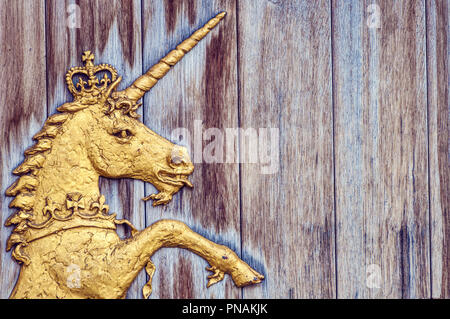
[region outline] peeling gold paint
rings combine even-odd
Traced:
[[[159,192],[143,199],[152,199],[154,206],[169,203],[174,195],[185,185],[192,186],[188,178],[194,168],[186,149],[175,145],[153,132],[137,119],[136,109],[141,105],[138,101],[152,87],[224,17],[226,13],[220,13],[178,46],[123,91],[115,91],[121,79],[115,68],[108,64],[94,65],[94,54],[87,50],[81,57],[86,66],[70,68],[66,76],[66,83],[75,100],[64,104],[58,108],[59,113],[48,118],[42,130],[34,136],[36,144],[25,151],[25,160],[13,173],[21,177],[5,192],[9,196],[15,196],[9,207],[18,209],[6,222],[6,226],[16,225],[7,243],[7,250],[13,249],[13,257],[22,265],[18,281],[10,298],[124,298],[129,287],[141,269],[145,268],[150,279],[143,289],[143,294],[146,299],[152,292],[151,280],[156,268],[149,258],[162,247],[175,247],[187,249],[204,258],[211,265],[206,269],[211,271],[207,287],[222,280],[228,273],[238,287],[259,283],[264,277],[249,266],[226,246],[216,244],[194,232],[182,222],[171,220],[161,220],[140,232],[127,220],[116,220],[116,214],[109,214],[109,208],[99,190],[98,184],[100,176],[111,178],[135,178],[153,184]],[[121,241],[116,232],[116,224],[126,224],[132,229],[130,238]],[[105,73],[102,79],[96,77],[99,72]],[[79,80],[77,84],[72,83],[76,75]]]

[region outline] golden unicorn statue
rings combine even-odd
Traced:
[[[175,145],[158,135],[136,119],[136,109],[142,104],[137,102],[152,87],[226,15],[223,11],[179,45],[124,91],[115,91],[121,79],[113,67],[107,64],[93,65],[94,55],[88,51],[83,54],[84,67],[75,67],[69,70],[66,77],[68,88],[74,97],[73,101],[58,107],[59,113],[48,118],[42,130],[33,137],[38,142],[25,151],[26,160],[12,172],[21,177],[5,192],[9,196],[15,196],[9,207],[18,209],[6,222],[7,226],[16,225],[7,243],[7,250],[14,248],[12,256],[22,264],[18,280],[10,298],[124,298],[129,287],[144,266],[151,280],[143,288],[143,295],[146,299],[151,293],[151,281],[155,268],[150,258],[161,247],[177,247],[187,249],[205,259],[211,265],[206,269],[213,272],[206,287],[222,280],[228,273],[238,287],[259,283],[264,277],[254,270],[226,246],[216,244],[196,233],[183,223],[175,220],[161,220],[139,232],[126,220],[117,220],[114,214],[108,214],[109,208],[99,190],[99,177],[139,179],[154,185],[160,193],[145,198],[154,200],[153,205],[167,204],[184,185],[192,186],[187,177],[192,173],[194,168],[186,149]],[[121,241],[116,232],[116,225],[124,223],[132,227],[131,237]],[[110,73],[110,79],[106,74],[99,80],[96,76],[99,72]],[[72,84],[75,75],[81,76],[77,85]],[[83,82],[82,76],[89,79]]]

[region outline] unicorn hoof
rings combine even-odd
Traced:
[[[240,260],[239,267],[237,267],[231,272],[231,276],[233,280],[233,281],[237,287],[244,287],[250,285],[261,283],[264,278],[264,276],[253,269],[247,264],[244,261]]]

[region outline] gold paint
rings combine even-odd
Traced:
[[[137,119],[136,109],[142,104],[136,102],[215,26],[226,14],[220,13],[123,91],[115,91],[121,79],[114,68],[108,64],[94,65],[94,54],[87,50],[81,57],[86,66],[70,68],[66,76],[67,85],[75,100],[58,107],[59,113],[48,118],[42,130],[33,137],[38,142],[25,152],[26,159],[13,173],[21,177],[5,192],[9,196],[15,196],[9,207],[19,209],[5,222],[6,226],[16,225],[7,243],[7,250],[14,248],[13,257],[22,264],[19,278],[10,298],[124,298],[129,287],[141,270],[145,268],[150,279],[143,289],[145,299],[152,293],[151,280],[156,268],[149,258],[161,247],[175,247],[187,249],[204,258],[211,265],[206,269],[214,273],[209,276],[207,287],[222,280],[228,273],[238,287],[259,283],[264,277],[250,267],[226,246],[216,244],[196,233],[183,223],[175,220],[161,220],[140,232],[127,220],[116,220],[116,214],[109,214],[109,208],[99,190],[99,177],[139,179],[154,185],[159,192],[143,199],[153,199],[153,206],[167,204],[184,185],[192,186],[187,177],[192,173],[194,168],[186,149],[175,145],[153,132]],[[126,224],[132,229],[130,238],[121,241],[116,232],[116,224]],[[110,75],[99,80],[95,74],[106,70]],[[75,75],[82,75],[75,86],[72,81]]]

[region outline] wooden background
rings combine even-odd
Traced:
[[[228,275],[223,282],[206,289],[206,262],[192,253],[177,249],[160,250],[153,258],[156,268],[152,298],[450,298],[450,241],[449,56],[449,0],[355,0],[285,1],[281,0],[89,1],[0,0],[0,137],[0,217],[0,297],[7,299],[17,279],[19,267],[5,251],[5,243],[12,229],[4,227],[4,222],[11,213],[4,190],[15,180],[11,172],[23,159],[23,151],[32,144],[31,138],[60,104],[71,99],[64,83],[64,74],[70,66],[81,65],[81,52],[91,49],[96,55],[96,63],[112,63],[123,77],[122,87],[129,84],[191,33],[220,11],[228,11],[226,19],[174,68],[145,98],[140,112],[146,125],[167,139],[176,127],[187,127],[192,133],[194,120],[202,120],[205,128],[259,127],[279,127],[279,168],[275,174],[263,175],[258,164],[197,164],[192,178],[195,188],[182,190],[166,208],[155,208],[139,199],[153,190],[151,185],[129,180],[101,180],[101,189],[112,209],[142,228],[163,217],[181,220],[206,237],[230,247],[267,278],[261,285],[236,289]],[[130,289],[128,298],[139,298],[146,279],[143,272]],[[375,3],[380,7],[380,28],[369,27],[373,13],[368,6]]]

